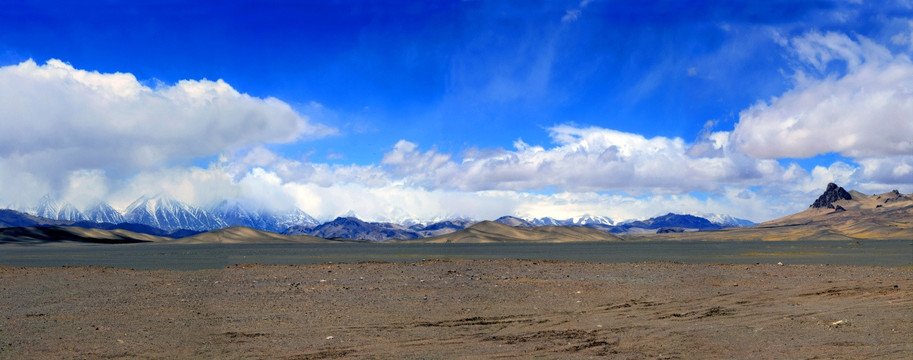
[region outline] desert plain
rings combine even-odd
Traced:
[[[191,270],[139,270],[92,266],[70,267],[0,267],[0,359],[41,358],[147,358],[325,359],[330,358],[611,358],[624,359],[757,358],[908,358],[913,349],[913,270],[909,267],[768,264],[594,263],[529,260],[430,260],[411,262],[369,262],[280,265],[241,264],[217,269]]]

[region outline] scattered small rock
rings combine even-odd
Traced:
[[[839,327],[848,326],[849,324],[850,323],[846,320],[836,320],[838,321],[831,322],[830,325],[831,326],[839,328]]]

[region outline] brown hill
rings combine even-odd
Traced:
[[[827,190],[807,209],[801,212],[766,222],[753,227],[724,229],[719,231],[635,236],[625,237],[631,240],[852,240],[861,239],[884,240],[890,239],[905,240],[913,239],[913,195],[900,193],[896,190],[881,194],[867,195],[857,191],[847,191],[834,184],[829,184]]]
[[[424,239],[412,240],[433,243],[483,243],[506,242],[572,242],[595,241],[622,241],[623,239],[617,235],[590,228],[580,227],[554,226],[545,226],[533,228],[519,227],[514,227],[490,221],[483,221],[468,228],[448,234]]]
[[[69,242],[100,243],[107,243],[111,244],[122,243],[157,242],[167,241],[172,239],[118,229],[114,230],[88,229],[79,227],[59,226],[51,226],[49,227],[24,227],[0,228],[0,244],[20,244],[24,245]]]
[[[230,243],[244,243],[248,244],[257,243],[324,243],[333,241],[322,238],[305,235],[285,235],[253,229],[247,227],[235,226],[218,230],[214,230],[189,237],[173,240],[169,240],[168,243],[185,244]]]

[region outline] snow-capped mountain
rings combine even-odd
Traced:
[[[264,209],[247,206],[240,201],[236,200],[223,200],[220,204],[210,210],[210,213],[224,221],[227,226],[244,226],[267,231],[278,232],[282,232],[294,226],[301,226],[312,227],[320,224],[314,218],[297,208],[284,212],[275,212]]]
[[[84,221],[87,219],[82,212],[81,212],[74,206],[68,202],[65,202],[59,209],[57,213],[57,220],[78,221]]]
[[[563,226],[568,225],[571,223],[570,219],[560,220],[555,219],[550,217],[545,217],[541,218],[537,218],[527,219],[527,221],[537,226]]]
[[[465,219],[453,219],[449,220],[444,220],[428,224],[418,224],[408,227],[422,236],[420,237],[428,237],[442,235],[464,229],[477,223],[477,221]]]
[[[705,213],[703,214],[694,214],[697,216],[702,217],[708,220],[712,223],[716,224],[722,227],[744,227],[757,225],[758,224],[749,220],[732,217],[732,216],[723,214]]]
[[[316,226],[320,224],[320,222],[305,212],[297,208],[284,212],[271,214],[275,220],[277,231],[282,231],[296,225],[311,226]]]
[[[36,207],[32,209],[28,212],[37,216],[56,220],[59,207],[57,203],[48,195],[44,195],[39,201]]]
[[[35,208],[28,212],[34,215],[45,218],[54,220],[77,221],[82,221],[86,220],[85,216],[74,206],[68,202],[66,202],[62,205],[59,204],[50,197],[50,195],[44,195]]]
[[[526,219],[531,223],[537,226],[579,226],[602,225],[609,225],[607,226],[615,225],[614,221],[610,218],[605,216],[585,215],[578,217],[573,217],[568,219],[560,220],[549,217]]]
[[[272,228],[274,224],[270,224],[264,219],[260,211],[251,210],[236,200],[224,200],[216,206],[210,209],[210,213],[218,217],[229,226],[243,226],[260,229]]]
[[[493,221],[494,222],[510,226],[519,227],[537,227],[534,223],[517,217],[511,216],[503,216]]]
[[[460,223],[468,222],[475,223],[479,221],[463,216],[440,216],[420,218],[407,216],[393,218],[381,219],[377,220],[379,221],[393,223],[412,228],[415,227],[420,227],[422,228],[445,222]]]
[[[569,219],[573,225],[581,226],[592,225],[614,225],[614,221],[610,218],[605,216],[599,216],[591,215],[587,214],[580,217],[574,218]]]
[[[84,213],[86,220],[101,223],[119,224],[126,222],[124,216],[110,205],[104,202],[100,202],[86,209]]]
[[[152,197],[144,196],[138,199],[128,206],[125,215],[127,222],[143,224],[166,230],[186,229],[203,231],[223,228],[227,226],[225,222],[203,210],[178,201],[165,194],[161,193]]]

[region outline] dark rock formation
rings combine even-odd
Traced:
[[[834,183],[828,183],[826,191],[809,207],[814,208],[834,208],[833,202],[840,200],[851,200],[852,198],[848,192]]]
[[[898,190],[896,190],[896,189],[891,192],[885,195],[889,196],[882,201],[886,204],[894,202],[904,201],[911,200],[910,196],[901,194]],[[881,196],[879,196],[878,199],[881,199]]]

